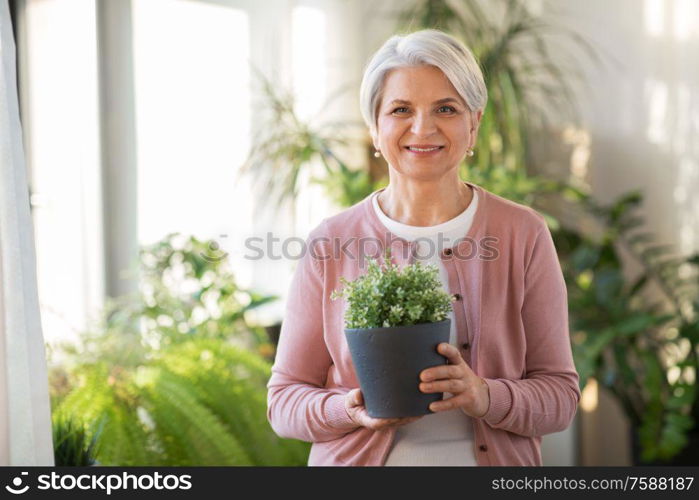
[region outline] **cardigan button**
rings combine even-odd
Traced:
[[[462,344],[462,348],[465,350],[468,350],[470,347],[470,343],[467,342]]]
[[[487,445],[483,445],[485,444],[479,446],[479,450],[483,452],[486,452],[488,448],[487,449]]]
[[[454,298],[458,301],[459,301],[463,298],[462,297],[459,293],[455,293],[457,294],[454,294]]]

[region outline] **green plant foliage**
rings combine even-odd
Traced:
[[[56,466],[90,466],[95,464],[95,459],[99,430],[90,437],[88,437],[88,431],[83,423],[73,416],[68,416],[57,413],[52,416],[52,428],[54,452],[54,462]]]
[[[367,273],[350,282],[341,276],[342,289],[333,291],[330,297],[334,300],[342,297],[346,298],[348,305],[345,315],[345,324],[347,329],[404,326],[417,324],[439,322],[447,319],[454,297],[444,291],[438,276],[438,269],[433,265],[423,265],[419,261],[401,268],[396,264],[391,262],[390,249],[386,249],[384,264],[380,265],[375,259],[369,259]]]
[[[239,288],[224,259],[209,259],[211,244],[192,238],[170,235],[162,241],[141,251],[142,283],[140,295],[119,299],[108,308],[105,321],[74,345],[62,346],[63,362],[51,370],[51,392],[54,415],[71,416],[85,422],[87,439],[98,443],[97,459],[104,465],[304,465],[310,448],[307,443],[278,438],[269,426],[266,416],[266,383],[270,375],[269,345],[257,329],[247,323],[244,312],[274,299]]]
[[[324,187],[329,198],[340,207],[348,207],[353,205],[364,199],[375,191],[386,186],[388,182],[386,178],[377,180],[373,180],[369,174],[368,170],[359,168],[352,169],[330,151],[327,151],[322,157],[323,162],[326,167],[326,176],[312,178],[313,182],[320,184]]]
[[[243,337],[249,347],[258,346],[267,340],[261,328],[253,328],[243,320],[247,312],[277,299],[276,296],[263,295],[251,290],[244,290],[239,287],[225,259],[220,258],[218,247],[212,242],[202,242],[193,237],[183,237],[172,233],[161,241],[141,251],[141,302],[137,316],[146,322],[146,327],[153,332],[158,342],[167,344],[180,341],[195,333],[199,337],[216,338]]]
[[[265,384],[270,374],[270,364],[257,354],[248,352],[223,340],[194,338],[152,353],[150,361],[133,369],[102,365],[85,365],[77,372],[81,379],[59,406],[57,412],[83,416],[86,421],[99,422],[102,429],[99,438],[100,447],[97,457],[103,465],[303,465],[309,449],[305,443],[278,438],[267,425]]]
[[[274,351],[262,327],[250,324],[245,319],[246,313],[278,298],[270,295],[262,295],[252,290],[246,290],[239,287],[225,259],[210,257],[219,255],[214,242],[204,242],[192,237],[170,234],[157,243],[143,248],[140,253],[140,288],[137,294],[112,300],[105,307],[102,321],[91,330],[82,334],[79,343],[61,347],[64,352],[81,361],[105,362],[123,366],[137,366],[143,362],[151,350],[186,341],[195,336],[199,338],[234,339],[239,345],[268,356]]]
[[[275,88],[271,81],[258,72],[259,88],[262,94],[262,103],[265,109],[272,110],[254,139],[253,144],[246,160],[239,170],[239,175],[251,175],[255,183],[263,188],[266,197],[273,201],[278,209],[287,201],[297,199],[304,169],[311,172],[314,164],[320,164],[324,169],[324,177],[313,176],[311,181],[325,185],[331,198],[341,206],[348,206],[359,201],[379,187],[382,183],[371,178],[367,170],[360,168],[351,168],[332,151],[348,143],[343,138],[349,123],[318,123],[318,117],[302,120],[296,112],[293,95]]]
[[[647,462],[669,460],[687,445],[687,433],[695,428],[699,416],[694,378],[697,368],[697,338],[693,334],[698,324],[699,280],[695,279],[681,279],[681,270],[697,263],[692,259],[669,257],[671,248],[648,244],[654,240],[649,234],[638,231],[644,220],[633,213],[643,200],[639,192],[631,192],[608,206],[591,206],[590,210],[603,220],[605,232],[598,240],[587,239],[578,233],[562,229],[558,232],[556,244],[563,262],[568,291],[576,364],[583,388],[589,377],[594,377],[616,397],[624,409],[638,435],[641,448],[641,460]],[[636,258],[643,269],[634,280],[625,280],[620,255],[622,249]],[[651,284],[664,291],[667,301],[650,304],[643,294]]]

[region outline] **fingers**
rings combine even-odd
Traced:
[[[429,407],[431,411],[436,412],[449,410],[461,407],[463,408],[466,397],[463,393],[443,400],[431,403]]]
[[[464,361],[460,353],[457,348],[448,343],[440,343],[438,346],[438,352],[447,358],[450,364],[454,365],[458,365]]]
[[[370,417],[364,405],[364,399],[360,389],[356,388],[349,391],[346,396],[346,407],[351,418],[359,425],[374,430],[379,430],[394,426],[404,425],[415,421],[421,418],[421,416],[398,418],[380,418]]]
[[[364,402],[363,395],[360,389],[355,389],[355,402],[357,406],[363,406]]]
[[[346,406],[348,409],[360,406],[363,406],[363,396],[360,389],[353,389],[347,393],[346,400]]]
[[[420,379],[421,381],[426,382],[443,379],[462,378],[465,373],[461,365],[439,365],[441,366],[431,367],[426,369],[421,372]]]
[[[362,414],[367,412],[366,411],[363,406],[363,398],[360,389],[354,389],[345,394],[345,405],[346,411],[350,418],[359,426],[364,426],[364,419]]]
[[[447,343],[442,343],[438,345],[438,352],[446,357],[450,364],[431,367],[426,369],[421,372],[420,379],[425,382],[442,379],[457,378],[464,378],[473,372],[461,355],[457,348]]]
[[[453,402],[450,402],[450,400],[455,398],[449,398],[449,399],[441,401],[431,403],[429,407],[431,411],[436,412],[450,410],[456,407]]]
[[[467,385],[463,379],[459,379],[451,378],[452,379],[438,380],[431,382],[424,382],[419,384],[419,390],[425,393],[441,393],[445,392],[456,393],[461,393],[467,389]]]

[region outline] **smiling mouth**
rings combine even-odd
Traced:
[[[443,146],[407,146],[404,148],[412,152],[417,152],[424,153],[431,152],[443,149],[445,147]]]

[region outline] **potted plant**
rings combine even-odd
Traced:
[[[443,398],[441,393],[425,394],[419,391],[419,376],[421,371],[429,367],[446,363],[446,359],[437,352],[438,344],[449,341],[451,320],[447,319],[453,297],[443,290],[436,267],[418,262],[400,268],[390,260],[390,250],[386,250],[383,266],[373,259],[369,260],[367,273],[350,282],[343,277],[339,278],[344,287],[331,293],[331,299],[345,297],[347,304],[345,315],[345,334],[359,381],[368,414],[377,418],[387,418],[417,416],[432,413],[428,405]]]

